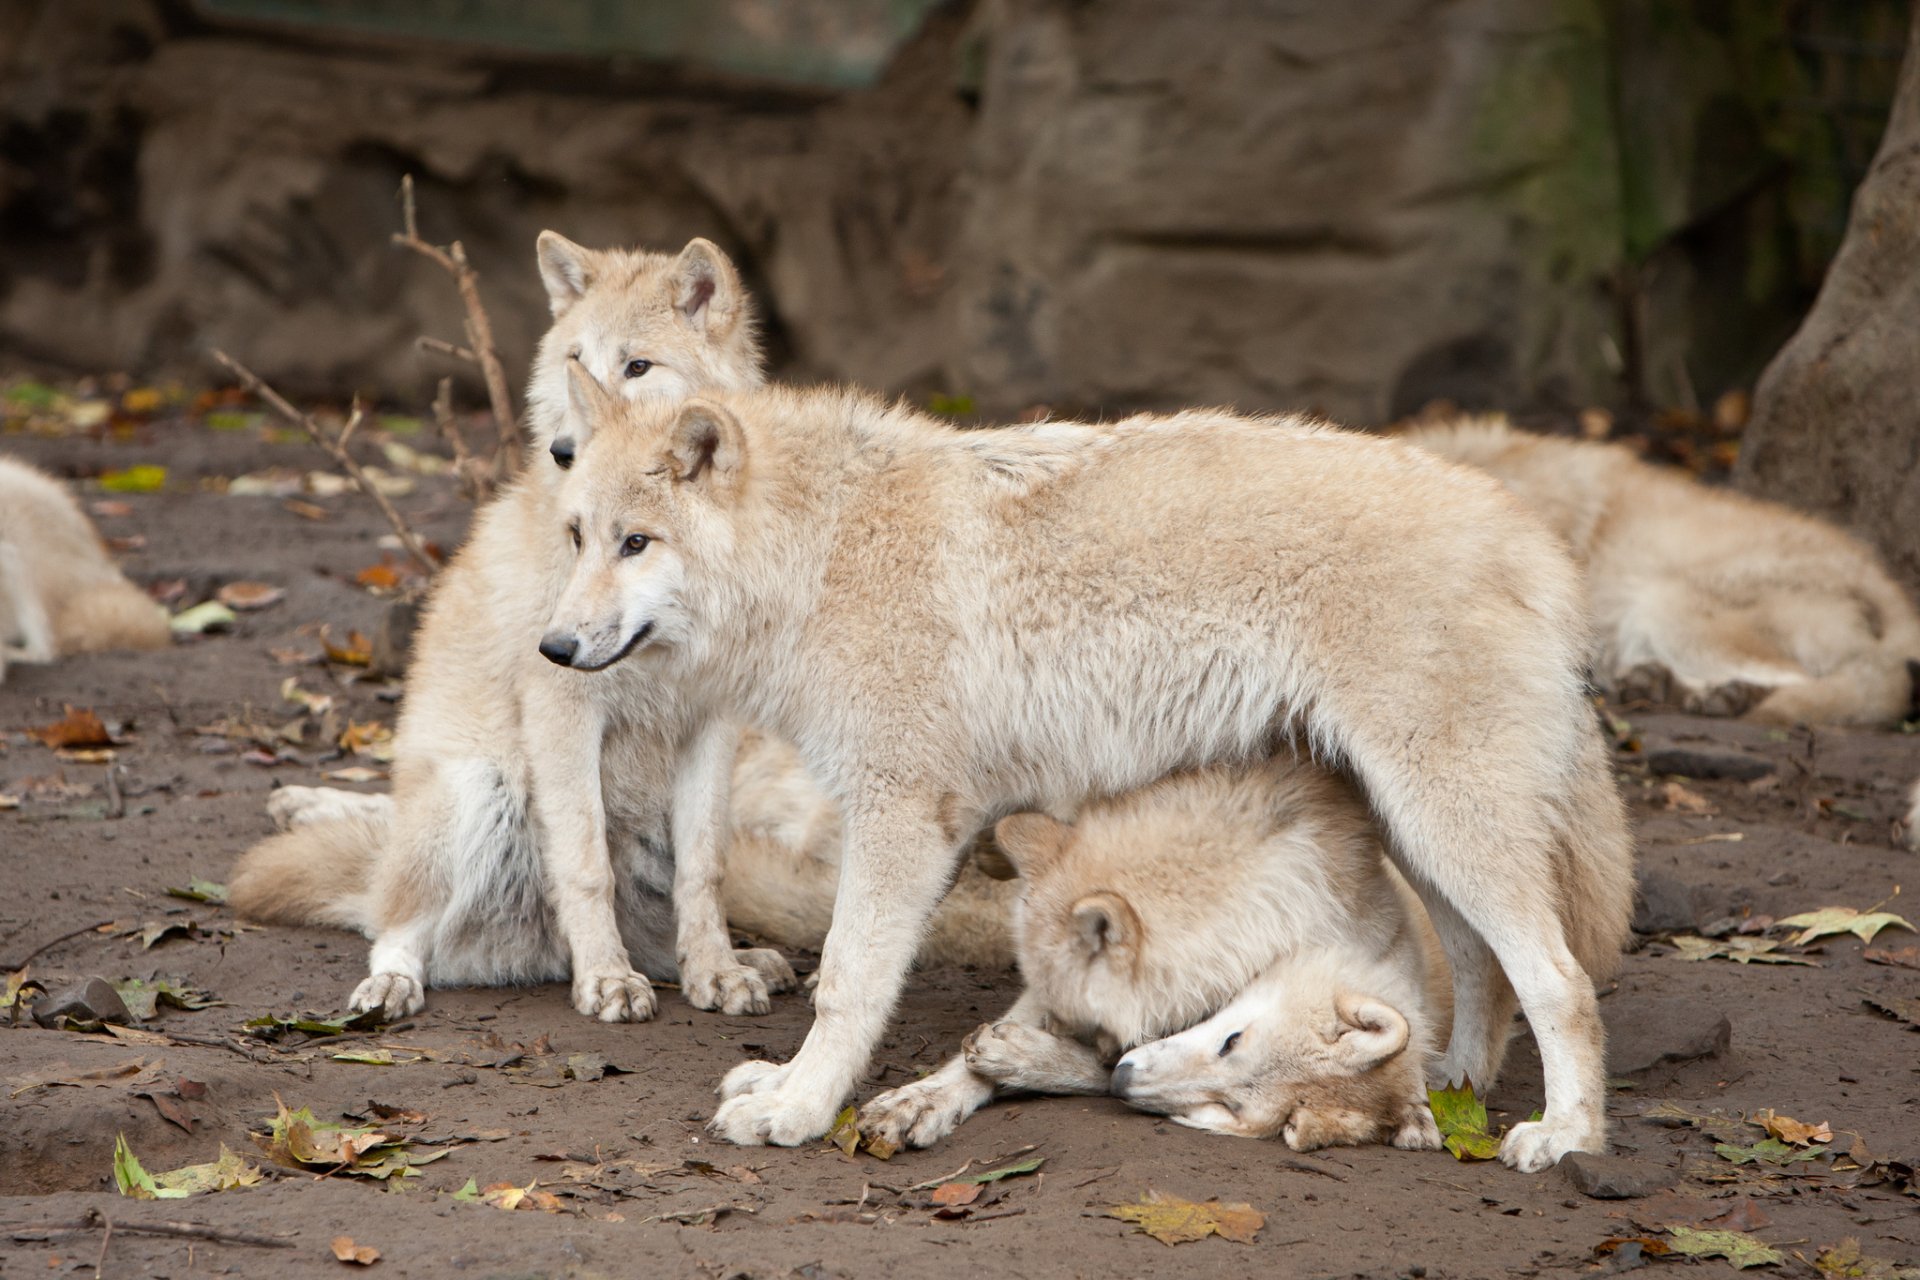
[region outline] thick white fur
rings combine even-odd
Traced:
[[[479,515],[468,542],[440,576],[418,633],[398,730],[393,800],[290,788],[272,806],[284,831],[243,854],[230,887],[235,908],[255,919],[354,926],[374,939],[368,975],[349,1003],[396,1016],[420,1010],[427,986],[572,979],[575,1008],[606,1021],[650,1018],[656,1003],[647,975],[678,980],[692,1004],[737,1013],[766,1011],[769,991],[792,984],[792,970],[773,951],[732,951],[719,910],[716,883],[735,731],[697,718],[669,685],[636,665],[596,678],[553,666],[536,649],[572,555],[553,495],[562,472],[546,454],[556,440],[584,441],[589,425],[568,415],[564,367],[574,361],[594,370],[629,401],[678,400],[698,389],[750,386],[762,378],[747,298],[732,267],[713,245],[697,239],[678,255],[588,250],[545,232],[538,253],[556,319],[537,354],[528,400],[534,440],[522,475]],[[653,362],[637,376],[626,375],[633,359]]]
[[[165,611],[118,571],[90,522],[67,489],[51,477],[22,462],[0,456],[0,679],[4,679],[7,662],[50,663],[65,655],[114,649],[150,649],[167,646],[170,636]]]
[[[1491,473],[1558,531],[1587,569],[1598,643],[1594,666],[1598,679],[1616,694],[1647,694],[1711,714],[1741,714],[1770,723],[1892,724],[1908,714],[1913,692],[1908,660],[1920,658],[1920,614],[1865,544],[1831,525],[1783,506],[1704,486],[1677,470],[1649,465],[1621,446],[1538,436],[1512,429],[1498,417],[1470,419],[1409,431],[1404,440]]]
[[[1456,978],[1455,1030],[1438,1074],[1486,1079],[1505,1042],[1510,978],[1542,1047],[1548,1104],[1543,1120],[1513,1129],[1503,1158],[1525,1170],[1604,1144],[1602,1037],[1589,974],[1611,967],[1630,907],[1631,851],[1622,808],[1582,685],[1589,645],[1582,581],[1561,544],[1488,478],[1407,446],[1294,419],[1192,413],[1094,426],[1066,423],[952,433],[924,416],[847,391],[767,390],[701,398],[678,410],[623,405],[575,379],[602,426],[563,486],[561,503],[584,537],[552,622],[590,668],[645,640],[633,657],[682,681],[696,699],[790,740],[845,816],[846,850],[808,1038],[791,1064],[748,1063],[729,1073],[712,1129],[733,1142],[803,1143],[823,1133],[866,1065],[962,846],[987,820],[1021,807],[1069,816],[1089,797],[1135,788],[1177,769],[1270,754],[1289,737],[1353,773],[1445,940]],[[635,534],[654,539],[640,555],[619,553]]]
[[[969,1035],[962,1053],[926,1078],[880,1094],[861,1109],[861,1132],[902,1146],[937,1141],[998,1090],[1115,1094],[1186,1123],[1258,1137],[1285,1133],[1298,1148],[1384,1137],[1406,1147],[1439,1145],[1425,1093],[1425,1069],[1446,1035],[1451,997],[1445,962],[1423,908],[1387,862],[1365,807],[1344,781],[1311,763],[1286,756],[1254,767],[1192,770],[1086,807],[1072,827],[1035,813],[1002,820],[996,838],[1022,875],[1016,914],[1019,960],[1028,985],[1010,1015]],[[1398,1040],[1377,1035],[1376,1024],[1391,1022]],[[1342,1021],[1341,1012],[1374,1014],[1372,1021]]]
[[[1920,850],[1920,782],[1916,782],[1912,792],[1909,809],[1905,821],[1905,839],[1910,847]]]

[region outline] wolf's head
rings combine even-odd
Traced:
[[[1212,1017],[1176,1035],[1135,1047],[1114,1068],[1110,1090],[1130,1105],[1204,1130],[1250,1137],[1280,1136],[1294,1150],[1378,1142],[1420,1150],[1440,1145],[1423,1087],[1429,1034],[1417,1002],[1417,989],[1376,961],[1350,948],[1308,950],[1281,960]]]
[[[537,351],[529,387],[529,420],[536,454],[547,454],[563,468],[568,467],[593,428],[574,409],[568,393],[568,364],[575,360],[623,401],[679,401],[702,391],[754,387],[764,380],[751,303],[733,263],[711,241],[695,239],[676,255],[640,251],[587,249],[549,230],[538,237],[537,258],[555,321]]]
[[[684,595],[689,565],[715,554],[731,543],[733,507],[744,486],[746,439],[739,421],[722,405],[697,398],[683,405],[630,403],[598,381],[581,360],[568,360],[569,413],[596,433],[591,446],[558,491],[567,536],[576,557],[539,648],[552,662],[586,671],[598,671],[646,646],[684,642],[692,624]]]

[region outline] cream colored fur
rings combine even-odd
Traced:
[[[1920,851],[1920,782],[1916,782],[1912,792],[1909,809],[1905,821],[1904,838],[1910,847]]]
[[[781,946],[819,949],[829,931],[839,876],[842,833],[838,811],[807,778],[797,752],[784,742],[750,730],[744,735],[732,782],[732,827],[723,855],[722,899],[727,919],[734,927]],[[983,873],[977,859],[967,859],[934,915],[918,956],[923,963],[1006,967],[1014,962],[1010,914],[1019,886]]]
[[[539,262],[556,318],[537,355],[528,398],[534,442],[521,476],[478,516],[468,542],[439,577],[417,636],[396,740],[393,799],[290,787],[271,806],[283,831],[244,854],[230,884],[234,907],[252,919],[354,926],[374,939],[368,975],[349,1003],[396,1016],[420,1010],[427,986],[557,980],[571,974],[576,1009],[606,1021],[649,1018],[656,1005],[646,974],[679,981],[692,1004],[736,1013],[766,1011],[769,991],[792,984],[792,970],[773,951],[732,951],[717,901],[718,853],[736,734],[726,724],[697,718],[669,685],[635,665],[596,679],[554,666],[535,649],[572,556],[553,495],[562,470],[545,454],[554,443],[584,443],[589,425],[567,414],[564,367],[572,360],[594,370],[629,401],[678,400],[695,390],[753,385],[762,377],[747,299],[733,268],[715,246],[697,239],[678,255],[587,250],[549,232],[540,237]]]
[[[1176,769],[1269,754],[1290,738],[1353,774],[1446,942],[1457,982],[1454,1033],[1436,1074],[1486,1079],[1504,1047],[1514,986],[1541,1046],[1548,1102],[1544,1118],[1509,1133],[1503,1158],[1527,1170],[1604,1143],[1602,1030],[1590,981],[1614,964],[1630,907],[1631,850],[1622,808],[1583,688],[1587,610],[1579,574],[1556,539],[1488,478],[1406,446],[1293,419],[1211,413],[951,432],[929,418],[845,390],[766,390],[701,398],[680,409],[625,405],[583,373],[572,381],[585,415],[603,424],[561,490],[580,550],[551,618],[582,668],[616,659],[671,674],[698,702],[791,741],[844,818],[847,845],[808,1038],[791,1064],[746,1063],[729,1073],[711,1128],[729,1141],[798,1144],[824,1133],[868,1061],[962,847],[988,820],[1022,807],[1069,817],[1088,797],[1134,789]]]
[[[1025,990],[1006,1018],[975,1030],[958,1056],[926,1078],[883,1093],[861,1109],[861,1132],[900,1145],[927,1146],[1001,1090],[1117,1094],[1135,1105],[1202,1127],[1260,1137],[1283,1133],[1297,1149],[1379,1137],[1410,1148],[1440,1145],[1425,1093],[1425,1070],[1446,1036],[1452,994],[1445,962],[1424,910],[1387,862],[1366,808],[1345,782],[1314,764],[1284,756],[1259,766],[1188,771],[1085,808],[1071,827],[1037,813],[1001,821],[996,839],[1023,876],[1015,920]]]
[[[50,663],[63,656],[116,649],[165,648],[171,637],[165,611],[123,576],[113,563],[96,532],[69,491],[56,480],[18,460],[0,457],[0,679],[4,679],[7,662]]]
[[[1920,658],[1920,614],[1865,544],[1832,526],[1783,506],[1704,486],[1677,470],[1649,465],[1621,446],[1538,436],[1512,429],[1501,418],[1476,418],[1409,431],[1404,440],[1491,473],[1546,520],[1587,568],[1597,634],[1596,677],[1615,694],[1652,697],[1711,714],[1742,714],[1767,723],[1892,724],[1908,714],[1913,693],[1908,661]]]

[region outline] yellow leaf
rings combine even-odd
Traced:
[[[1802,1146],[1831,1143],[1834,1138],[1828,1121],[1823,1121],[1816,1125],[1804,1123],[1778,1114],[1770,1108],[1754,1114],[1752,1118],[1755,1122],[1760,1123],[1771,1136],[1791,1145]]]
[[[1793,945],[1804,945],[1815,938],[1851,932],[1869,944],[1879,932],[1889,927],[1915,931],[1915,926],[1904,918],[1887,912],[1859,912],[1843,907],[1827,907],[1778,920],[1778,926],[1802,930],[1788,941]]]
[[[132,493],[155,492],[165,487],[168,470],[162,465],[142,464],[123,469],[104,472],[99,479],[100,486],[109,492]]]
[[[349,1236],[342,1235],[332,1238],[331,1249],[334,1257],[341,1262],[355,1265],[370,1266],[381,1259],[381,1251],[373,1246],[359,1245]]]
[[[1133,1223],[1142,1232],[1169,1245],[1201,1240],[1210,1234],[1237,1243],[1252,1244],[1265,1222],[1264,1214],[1243,1203],[1223,1204],[1216,1199],[1198,1203],[1148,1190],[1136,1204],[1112,1206],[1104,1212],[1106,1216]]]

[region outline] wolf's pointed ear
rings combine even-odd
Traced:
[[[1030,812],[1015,814],[1000,820],[993,829],[993,841],[1017,874],[1030,879],[1050,862],[1068,842],[1072,828],[1043,813]]]
[[[1335,1001],[1339,1027],[1335,1051],[1342,1062],[1355,1073],[1366,1071],[1392,1058],[1405,1048],[1410,1038],[1410,1029],[1406,1019],[1398,1010],[1380,1000],[1343,992]]]
[[[673,477],[683,482],[708,481],[717,489],[729,492],[740,476],[746,457],[744,432],[737,418],[725,407],[713,402],[696,399],[688,402],[679,412],[666,448],[666,459]]]
[[[1136,942],[1140,933],[1140,923],[1137,915],[1125,900],[1110,892],[1098,892],[1081,897],[1072,907],[1072,917],[1080,943],[1090,957],[1106,951],[1128,947]]]
[[[728,257],[713,243],[703,238],[695,238],[683,249],[674,262],[670,276],[670,292],[676,311],[686,322],[712,339],[727,337],[740,320],[746,298],[738,273]]]
[[[542,279],[549,296],[552,315],[557,319],[582,297],[592,282],[597,256],[595,252],[573,242],[551,230],[542,230],[537,239],[537,259]]]

